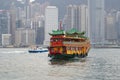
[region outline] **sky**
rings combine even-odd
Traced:
[[[34,1],[35,0],[30,0],[30,2]],[[23,1],[21,0],[16,0],[19,1]]]
[[[30,2],[31,2],[35,0],[30,0]]]

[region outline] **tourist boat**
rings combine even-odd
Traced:
[[[61,58],[65,59],[63,58],[67,59],[65,58],[76,58],[74,57],[82,58],[87,56],[90,49],[90,42],[88,38],[84,36],[85,32],[79,32],[74,28],[70,30],[65,32],[64,30],[53,30],[52,33],[48,33],[51,35],[50,42],[50,46],[48,47],[49,51],[48,57],[49,55],[49,57],[57,59]]]
[[[36,47],[38,48],[33,48],[27,51],[30,53],[39,53],[48,52],[48,49],[46,48],[40,47]]]

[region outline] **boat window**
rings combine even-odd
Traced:
[[[75,50],[73,46],[71,49],[71,50]]]
[[[70,50],[70,47],[67,47],[67,50]]]
[[[53,39],[49,40],[52,42],[53,42]]]
[[[62,41],[63,40],[59,38],[55,38],[50,40],[52,42]]]
[[[78,50],[77,46],[76,49],[77,50]]]

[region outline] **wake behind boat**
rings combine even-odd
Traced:
[[[29,53],[39,53],[48,52],[48,49],[43,47],[39,47],[35,48],[28,50]]]

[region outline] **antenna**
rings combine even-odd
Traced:
[[[62,21],[60,19],[60,24],[59,29],[62,30]]]

